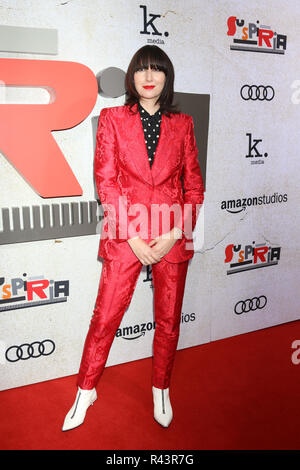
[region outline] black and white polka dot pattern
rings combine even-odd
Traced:
[[[151,115],[142,107],[140,103],[138,103],[138,107],[143,127],[144,133],[145,142],[148,154],[148,159],[151,168],[153,163],[156,149],[159,138],[160,133],[161,119],[161,111],[159,110],[153,115]]]

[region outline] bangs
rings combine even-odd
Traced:
[[[136,57],[136,62],[133,67],[133,71],[134,73],[140,69],[141,68],[145,68],[147,69],[149,65],[152,70],[156,70],[163,71],[167,76],[168,68],[168,67],[163,57],[154,56],[152,53],[152,55],[148,55],[146,56],[142,54],[142,55]]]

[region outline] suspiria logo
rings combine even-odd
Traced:
[[[247,197],[234,199],[226,200],[221,201],[221,205],[220,206],[221,210],[225,210],[228,212],[235,214],[239,213],[244,210],[248,207],[263,205],[273,204],[278,203],[287,202],[287,195],[286,193],[282,195],[276,192],[272,195],[265,195],[265,194],[258,196]]]
[[[276,32],[269,25],[259,25],[260,21],[246,23],[244,19],[239,19],[235,16],[230,16],[227,20],[227,27],[228,25],[227,35],[233,37],[233,44],[230,45],[230,50],[258,52],[280,54],[285,54],[287,43],[287,36]]]
[[[0,311],[15,310],[15,309],[46,305],[59,302],[66,302],[69,295],[69,280],[64,280],[58,281],[45,279],[44,276],[32,276],[26,279],[27,275],[25,272],[23,278],[19,277],[13,278],[8,281],[5,280],[5,277],[0,277]]]
[[[148,332],[155,330],[155,322],[150,322],[146,323],[137,324],[132,326],[123,327],[118,329],[115,336],[116,338],[120,338],[127,340],[134,340],[139,338],[143,336]],[[191,322],[189,321],[194,321],[196,317],[195,313],[186,314],[182,313],[181,318],[181,324]]]
[[[270,266],[278,264],[280,256],[281,247],[272,247],[268,246],[264,243],[256,244],[254,240],[251,245],[246,245],[242,248],[241,244],[236,245],[232,244],[227,245],[225,249],[225,263],[229,263],[230,268],[227,271],[227,275],[243,271],[250,270]]]

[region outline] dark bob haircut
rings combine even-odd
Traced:
[[[125,79],[126,95],[125,105],[128,105],[131,109],[134,104],[138,103],[139,97],[134,84],[134,74],[140,67],[147,68],[150,64],[150,67],[164,72],[166,76],[165,84],[161,94],[155,104],[159,103],[161,112],[169,117],[169,113],[179,113],[180,111],[177,106],[173,104],[174,90],[173,91],[174,81],[174,70],[172,62],[164,51],[156,45],[147,45],[142,47],[134,54],[128,67]]]

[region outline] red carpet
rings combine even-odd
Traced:
[[[179,351],[176,357],[170,393],[175,418],[166,430],[153,420],[151,381],[152,358],[106,368],[97,388],[98,398],[93,407],[88,410],[85,423],[79,428],[63,433],[61,427],[66,413],[73,403],[76,393],[74,376],[0,392],[0,449],[5,450],[46,450],[83,449],[134,450],[149,449],[153,450],[250,449],[300,449],[299,423],[300,419],[300,365],[293,364],[291,358],[294,351],[291,347],[293,342],[300,339],[300,321],[274,327]]]

